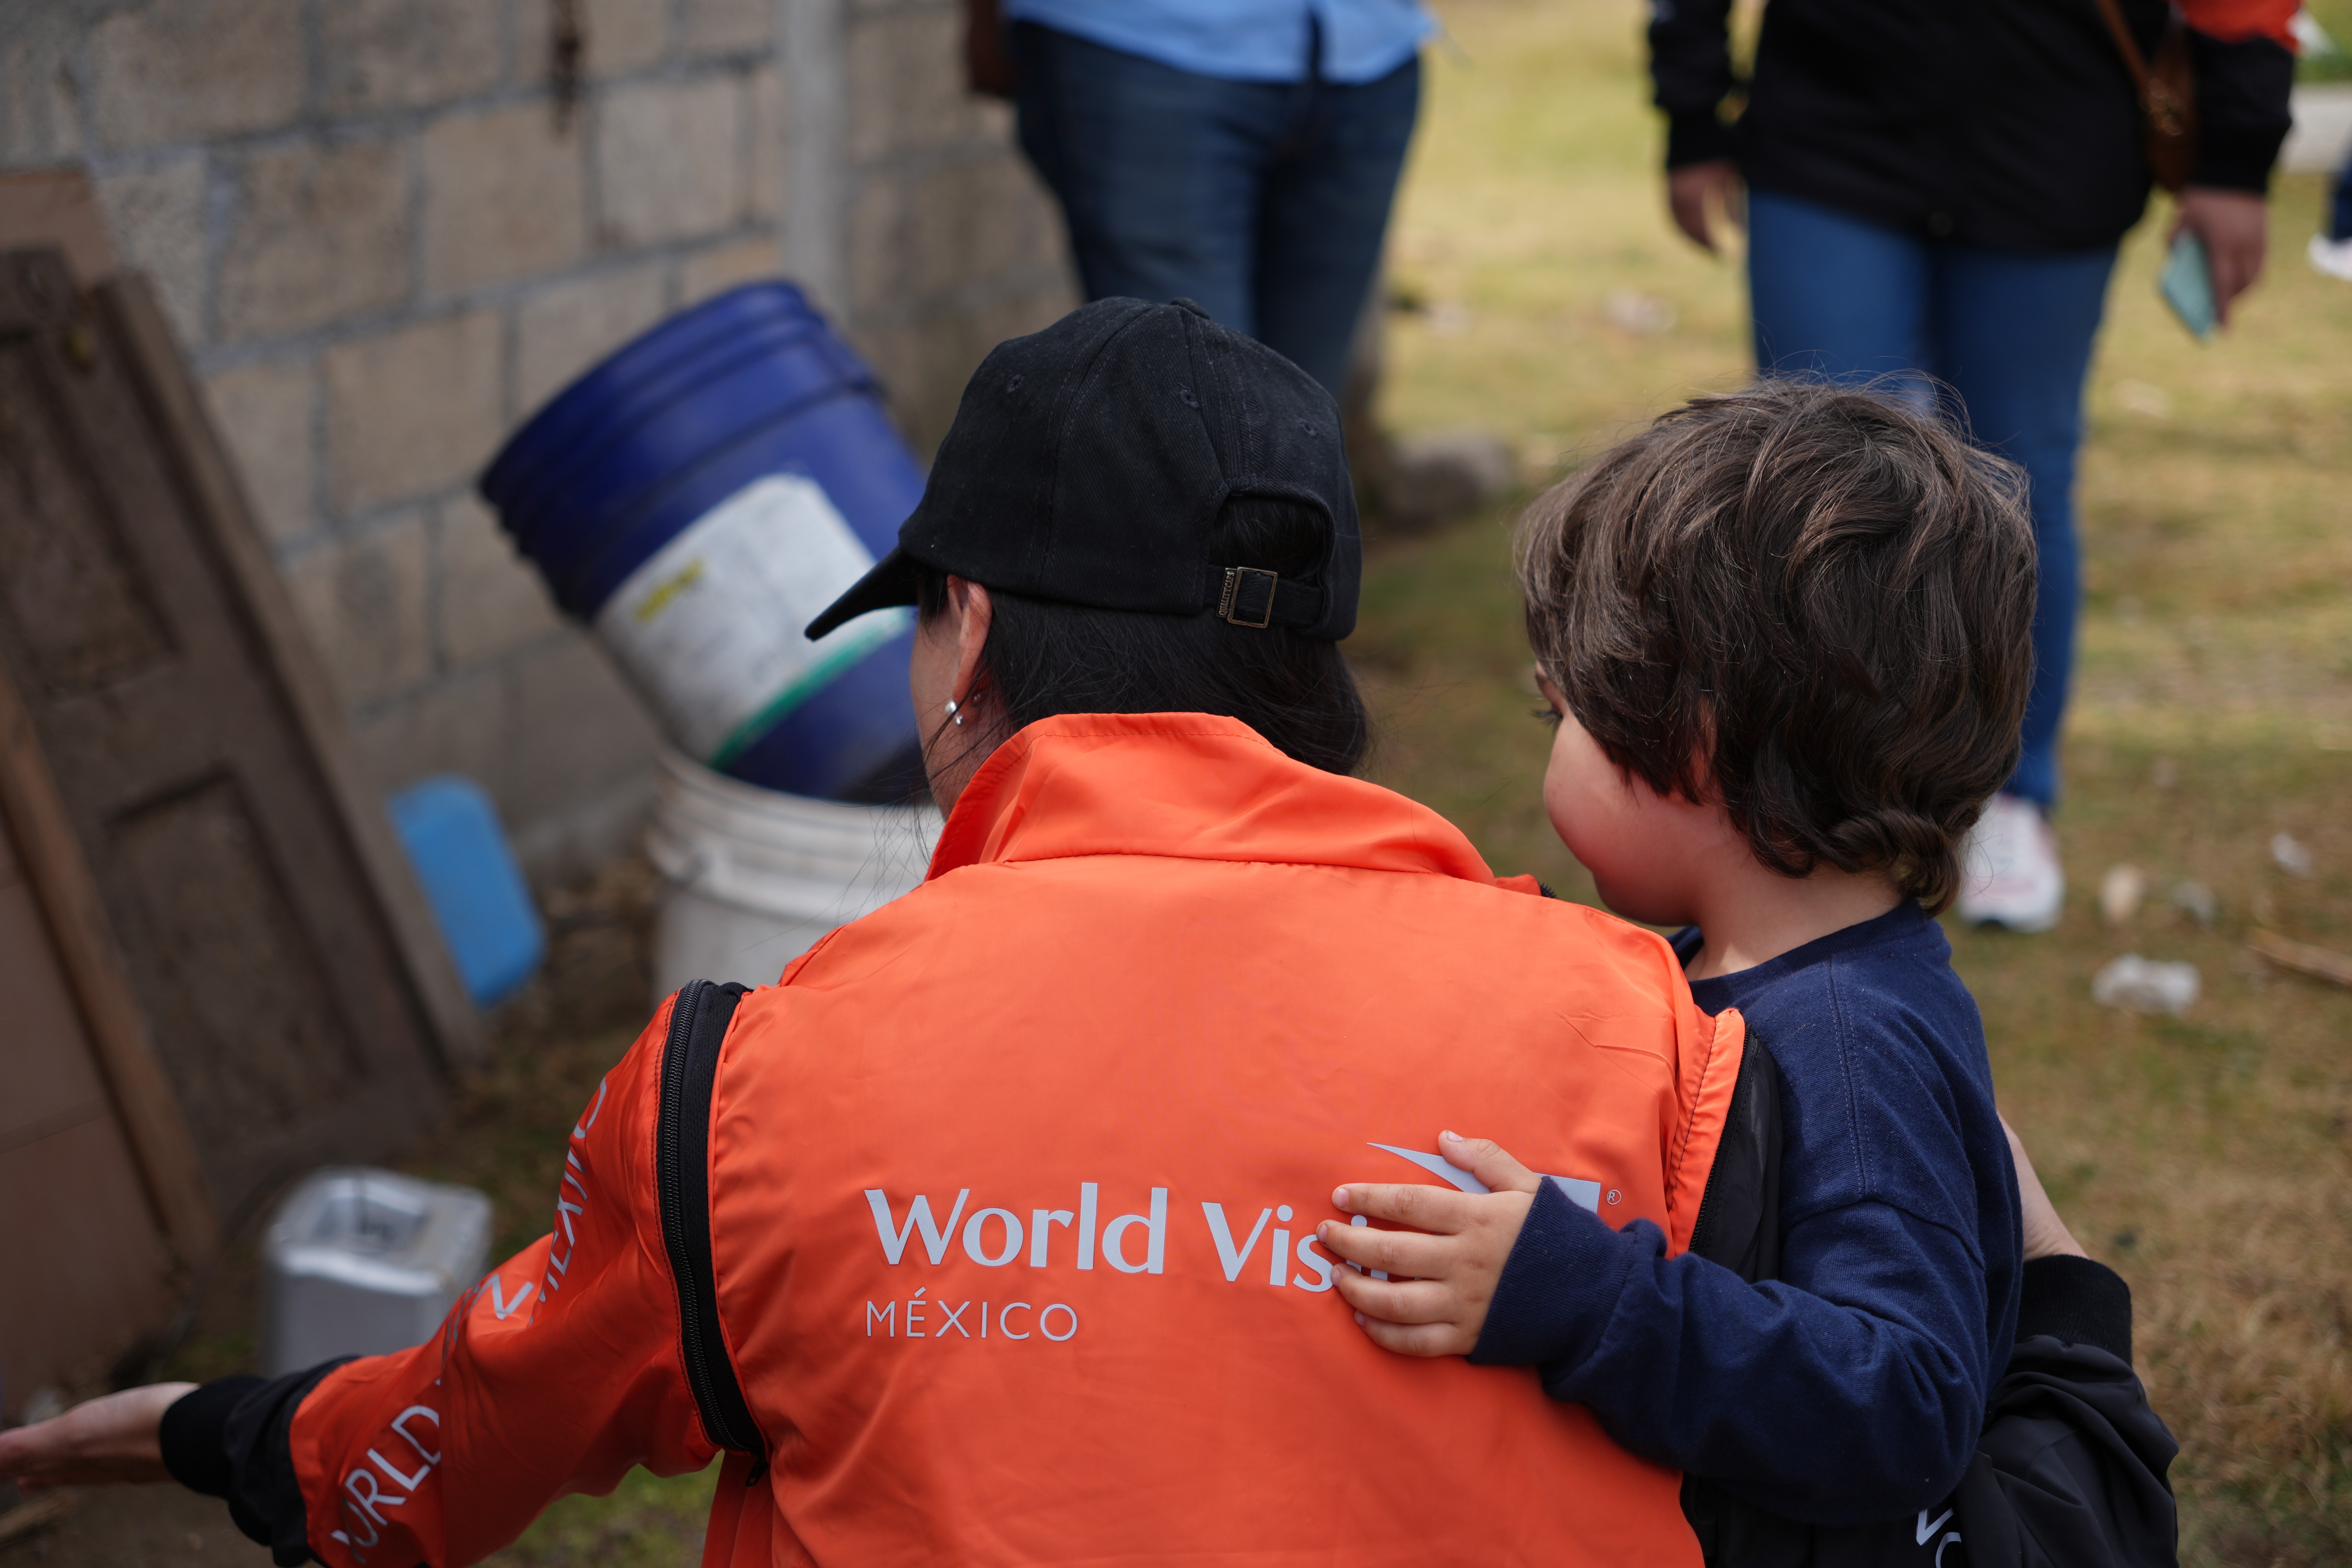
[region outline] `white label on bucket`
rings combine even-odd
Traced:
[[[900,634],[912,622],[903,608],[863,616],[812,643],[801,630],[873,565],[875,559],[816,483],[802,476],[772,474],[744,488],[685,528],[628,577],[596,616],[596,630],[656,709],[679,749],[716,767],[866,654]]]

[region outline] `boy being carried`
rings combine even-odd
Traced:
[[[1354,1183],[1334,1195],[1342,1212],[1405,1221],[1419,1232],[1321,1225],[1326,1249],[1395,1280],[1342,1269],[1339,1287],[1370,1336],[1391,1351],[1538,1368],[1551,1395],[1588,1405],[1625,1446],[1786,1519],[1832,1527],[1904,1518],[1947,1497],[1966,1469],[2018,1326],[2020,1201],[1977,1013],[1934,919],[1958,889],[1961,839],[2015,764],[2031,672],[2035,548],[2017,469],[1898,403],[1828,384],[1769,383],[1674,411],[1533,504],[1517,546],[1529,635],[1558,734],[1543,788],[1550,818],[1612,910],[1643,923],[1684,926],[1673,945],[1704,1008],[1739,1007],[1782,1080],[1777,1278],[1755,1284],[1693,1253],[1667,1258],[1662,1233],[1643,1221],[1616,1231],[1489,1143],[1447,1136],[1439,1152],[1496,1190],[1486,1196]]]

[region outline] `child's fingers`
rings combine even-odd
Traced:
[[[1449,1239],[1412,1232],[1393,1232],[1320,1221],[1316,1233],[1317,1244],[1343,1261],[1394,1274],[1418,1278],[1442,1278],[1447,1271]]]
[[[1515,1191],[1532,1194],[1538,1190],[1540,1177],[1490,1139],[1467,1138],[1447,1130],[1440,1134],[1439,1151],[1444,1159],[1475,1175],[1492,1192]]]
[[[1423,1232],[1442,1235],[1457,1233],[1469,1226],[1475,1213],[1471,1196],[1447,1188],[1423,1185],[1356,1183],[1334,1190],[1333,1205],[1344,1213],[1396,1222]]]
[[[1392,1352],[1421,1357],[1439,1357],[1465,1354],[1475,1347],[1475,1336],[1467,1336],[1456,1323],[1403,1325],[1365,1316],[1360,1324],[1365,1333],[1379,1346]]]
[[[1342,1269],[1334,1274],[1342,1299],[1365,1317],[1399,1324],[1421,1324],[1452,1321],[1459,1316],[1459,1304],[1454,1292],[1443,1283],[1429,1280],[1381,1281]]]

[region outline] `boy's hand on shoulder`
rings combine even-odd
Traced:
[[[1378,1345],[1400,1353],[1433,1357],[1467,1353],[1475,1346],[1507,1259],[1520,1232],[1540,1178],[1488,1139],[1465,1139],[1447,1131],[1440,1136],[1443,1158],[1468,1172],[1491,1190],[1483,1195],[1418,1184],[1350,1184],[1334,1191],[1334,1206],[1366,1221],[1376,1219],[1412,1227],[1407,1230],[1380,1230],[1364,1224],[1319,1223],[1316,1240],[1328,1254],[1389,1279],[1344,1268],[1334,1273],[1339,1294],[1356,1310],[1357,1321]]]

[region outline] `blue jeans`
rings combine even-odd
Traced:
[[[1418,60],[1369,84],[1248,82],[1197,75],[1027,23],[1011,35],[1019,70],[1019,132],[1024,152],[1060,201],[1087,298],[1193,299],[1216,320],[1272,346],[1338,395],[1354,330],[1372,278],[1419,100]]]
[[[1757,190],[1748,193],[1749,269],[1758,365],[1764,371],[1859,380],[1895,375],[1927,398],[1930,375],[1957,395],[1976,442],[2019,463],[2027,472],[2039,559],[2039,588],[2033,630],[2035,669],[2018,767],[2006,790],[2048,807],[2059,794],[2058,741],[2070,678],[2081,584],[2073,497],[2076,452],[2083,434],[2082,395],[2116,247],[2044,254],[1921,238],[1778,193]]]

